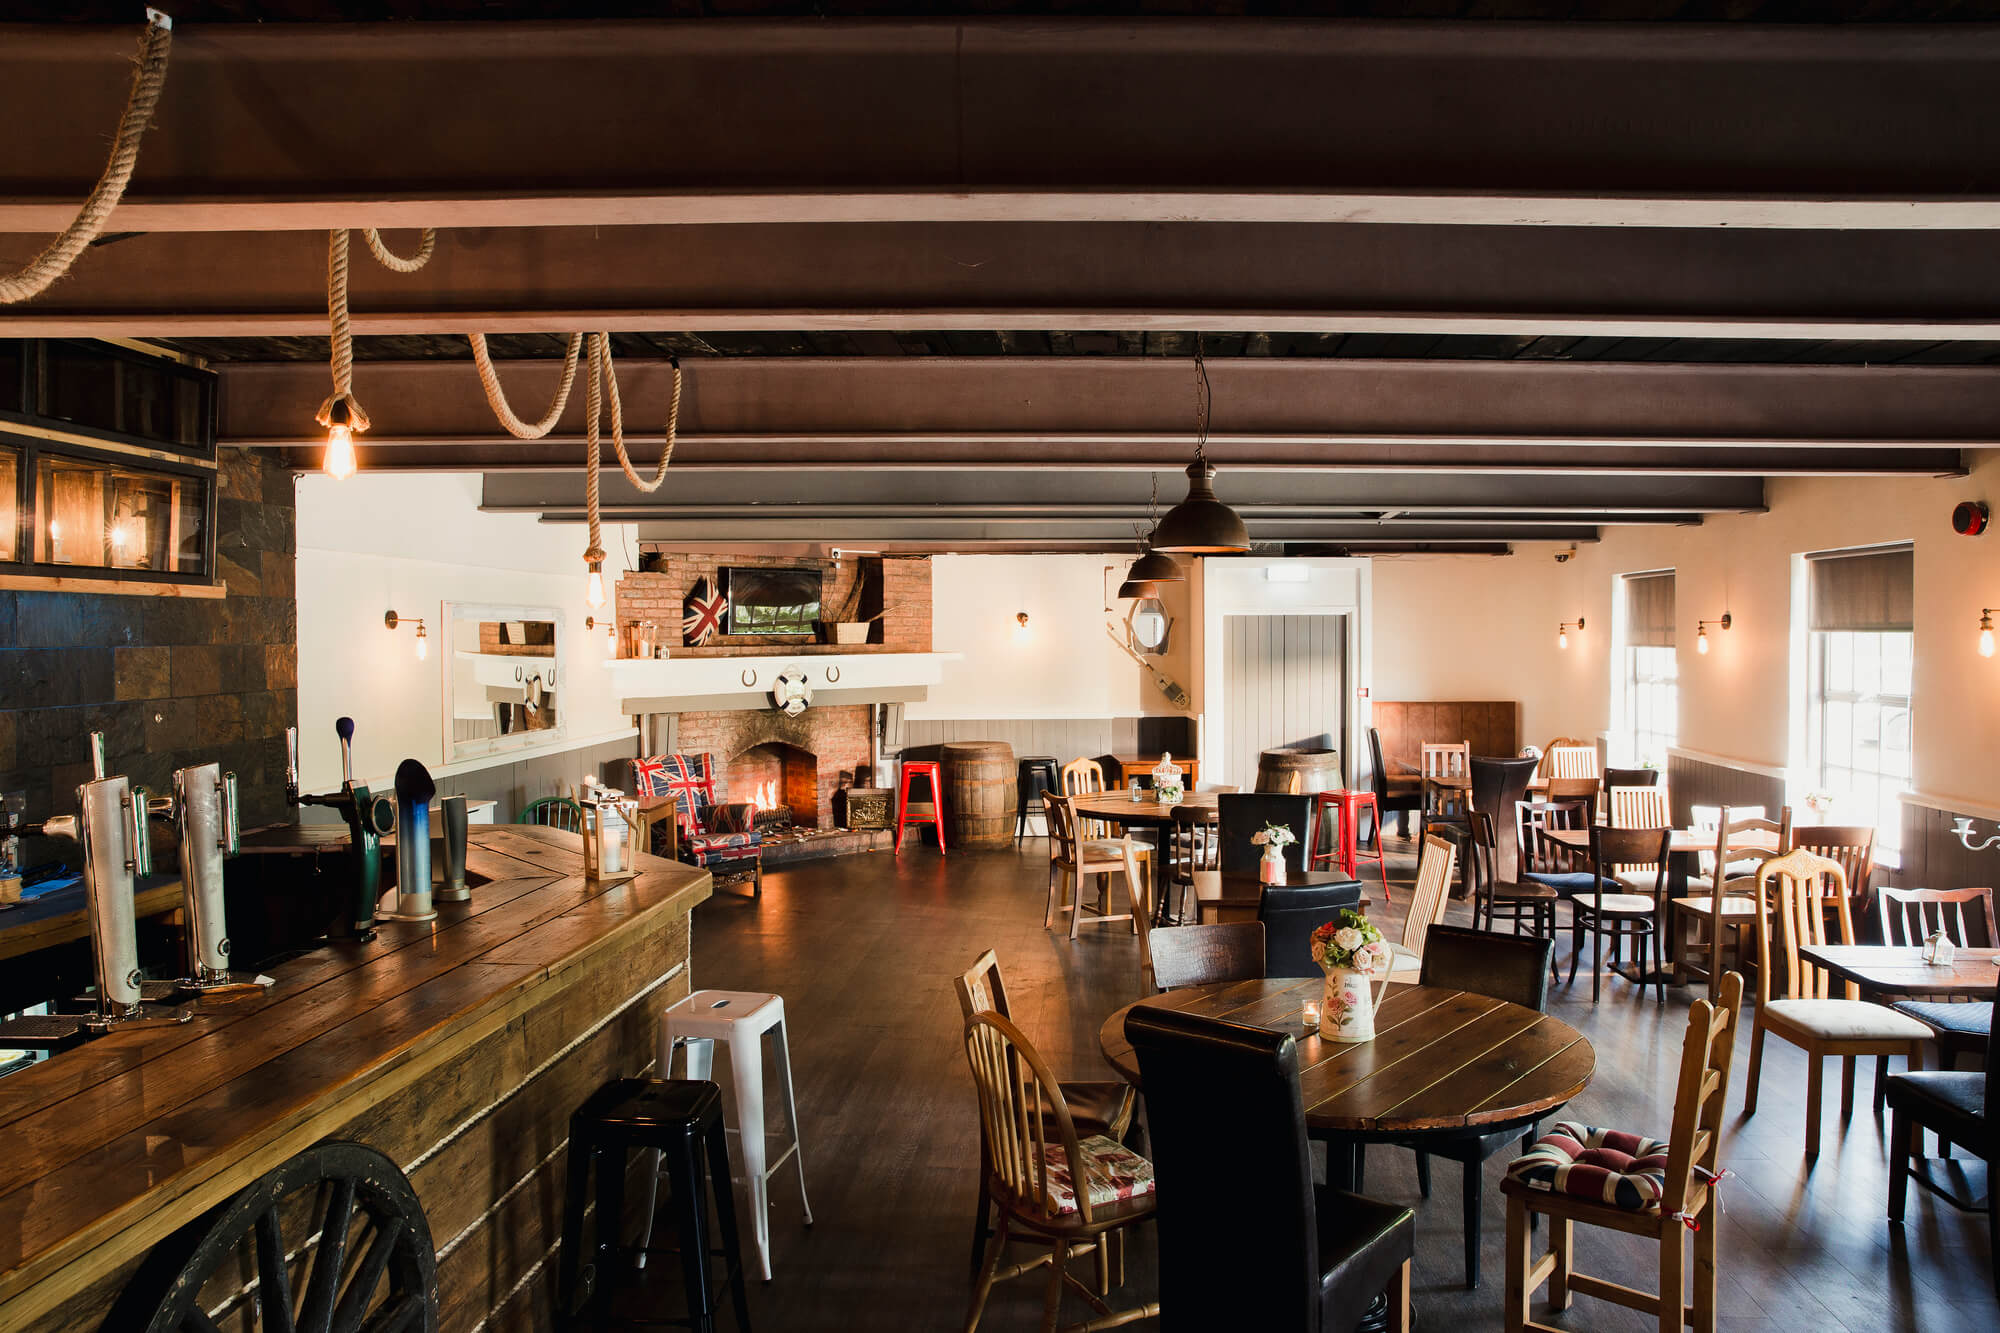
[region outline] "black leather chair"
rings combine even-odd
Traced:
[[[1372,783],[1377,803],[1377,820],[1376,835],[1378,842],[1382,834],[1381,823],[1392,811],[1397,813],[1400,833],[1406,838],[1411,835],[1411,815],[1421,816],[1424,801],[1420,779],[1415,775],[1393,775],[1388,772],[1384,759],[1378,730],[1370,726],[1368,733],[1372,766]]]
[[[1322,970],[1310,954],[1310,936],[1322,923],[1336,918],[1342,909],[1357,907],[1361,897],[1361,884],[1357,879],[1338,883],[1307,886],[1264,886],[1257,917],[1265,929],[1265,977],[1307,977],[1320,975]]]
[[[1255,870],[1264,850],[1249,840],[1269,824],[1281,824],[1292,828],[1296,841],[1283,849],[1288,872],[1302,872],[1314,796],[1256,793],[1224,793],[1217,796],[1219,855],[1219,867],[1223,872]]]
[[[1263,1333],[1350,1333],[1379,1295],[1387,1292],[1391,1329],[1408,1329],[1408,1284],[1416,1231],[1411,1210],[1313,1183],[1294,1038],[1284,1033],[1141,1004],[1128,1014],[1124,1030],[1135,1051],[1145,1092],[1158,1194],[1161,1329],[1166,1333],[1212,1333],[1226,1328]]]
[[[1984,1072],[1947,1070],[1904,1072],[1888,1077],[1886,1099],[1892,1115],[1888,1215],[1890,1221],[1901,1225],[1905,1216],[1911,1160],[1921,1152],[1921,1131],[1929,1129],[1944,1142],[1961,1146],[1985,1159],[1988,1169],[1987,1202],[1990,1254],[1989,1263],[1996,1294],[2000,1296],[2000,1187],[1995,1184],[1995,1166],[2000,1160],[2000,1130],[1996,1130],[1993,1112],[2000,1107],[2000,1042],[1989,1028]],[[1927,1169],[1916,1176],[1920,1184],[1961,1209],[1973,1206],[1949,1192]],[[1996,990],[1995,1002],[2000,1005],[2000,990]]]
[[[1555,946],[1552,939],[1433,925],[1426,936],[1420,984],[1460,989],[1545,1012]],[[1429,1157],[1435,1155],[1463,1163],[1462,1207],[1466,1288],[1477,1288],[1480,1278],[1479,1250],[1483,1200],[1483,1162],[1496,1153],[1517,1144],[1525,1152],[1539,1136],[1539,1123],[1524,1129],[1457,1138],[1432,1137],[1405,1145],[1416,1149],[1420,1191],[1427,1199],[1430,1194]]]

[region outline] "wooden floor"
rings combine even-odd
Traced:
[[[1033,839],[1016,851],[940,856],[929,847],[825,861],[767,876],[760,905],[723,891],[695,912],[693,964],[696,987],[778,991],[786,1000],[816,1226],[800,1225],[795,1184],[773,1182],[774,1282],[751,1286],[751,1313],[759,1330],[892,1329],[901,1333],[962,1328],[977,1160],[975,1107],[950,980],[988,946],[998,950],[1018,1020],[1066,1077],[1105,1077],[1095,1038],[1104,1015],[1140,993],[1138,942],[1119,927],[1088,928],[1077,942],[1041,929],[1047,852]],[[1723,1187],[1721,1325],[1730,1330],[1994,1330],[2000,1322],[1989,1276],[1985,1224],[1914,1190],[1909,1225],[1899,1233],[1885,1222],[1885,1129],[1864,1106],[1844,1132],[1838,1122],[1837,1077],[1830,1077],[1823,1158],[1809,1171],[1801,1154],[1805,1060],[1792,1046],[1769,1042],[1759,1114],[1733,1123],[1723,1160],[1736,1174]],[[1584,973],[1572,991],[1558,986],[1551,1008],[1593,1040],[1599,1057],[1594,1083],[1569,1109],[1574,1118],[1665,1135],[1688,993],[1671,993],[1664,1010],[1614,979],[1594,1010]],[[1482,1288],[1463,1289],[1456,1164],[1436,1165],[1437,1197],[1419,1208],[1415,1301],[1425,1328],[1465,1333],[1501,1327],[1504,1225],[1498,1186],[1505,1155],[1489,1161]],[[1581,1268],[1649,1286],[1654,1258],[1637,1241],[1578,1229]],[[1030,1277],[1000,1288],[980,1327],[990,1331],[1037,1327],[1042,1283]],[[1369,1192],[1418,1203],[1410,1155],[1377,1149],[1370,1157]],[[1561,1322],[1581,1330],[1655,1328],[1638,1314],[1583,1298]],[[1124,1296],[1150,1299],[1155,1281],[1150,1234],[1141,1233]],[[1738,1044],[1737,1105],[1748,1038]],[[1400,927],[1401,893],[1394,909],[1376,916]],[[1391,867],[1408,884],[1408,852]],[[1073,1297],[1064,1317],[1082,1318]]]

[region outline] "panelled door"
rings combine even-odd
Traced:
[[[1260,752],[1270,748],[1295,747],[1339,748],[1345,731],[1347,615],[1317,614],[1313,615],[1232,615],[1224,617],[1223,707],[1225,770],[1217,779],[1247,791],[1254,787]],[[1343,773],[1352,773],[1351,756],[1340,755]]]

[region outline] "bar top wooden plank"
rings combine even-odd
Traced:
[[[259,1152],[302,1126],[341,1124],[382,1093],[370,1089],[393,1072],[446,1059],[530,1004],[533,992],[630,929],[686,912],[711,894],[711,876],[699,869],[642,854],[637,878],[606,885],[585,881],[578,835],[535,826],[473,827],[468,866],[488,879],[466,904],[441,903],[433,923],[384,922],[370,943],[335,942],[270,970],[277,983],[262,995],[200,1007],[186,1025],[112,1033],[0,1080],[0,1128],[11,1148],[0,1160],[0,1312],[15,1297],[71,1263],[83,1268],[94,1246],[136,1227],[147,1245],[233,1192]]]

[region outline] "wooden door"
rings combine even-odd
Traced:
[[[1339,749],[1345,732],[1347,616],[1320,613],[1316,615],[1232,615],[1224,617],[1223,712],[1224,771],[1217,773],[1206,763],[1207,777],[1250,790],[1256,780],[1260,752],[1271,747],[1317,747]],[[1340,754],[1342,773],[1350,775],[1355,771],[1349,755]]]

